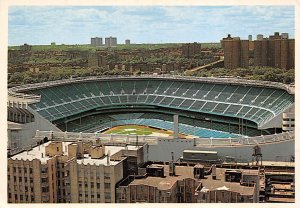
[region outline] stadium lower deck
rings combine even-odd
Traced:
[[[121,113],[109,114],[91,115],[74,120],[65,124],[60,124],[58,127],[64,131],[79,132],[87,133],[102,132],[116,126],[127,125],[135,124],[138,125],[148,126],[160,129],[173,130],[173,126],[172,115],[170,114],[154,112],[148,112],[146,113]],[[179,133],[187,135],[193,135],[200,138],[234,138],[239,137],[243,135],[247,135],[254,136],[264,134],[270,134],[270,132],[265,130],[263,131],[248,127],[249,126],[243,126],[225,124],[220,122],[215,122],[203,120],[180,116],[179,119]]]
[[[118,125],[133,124],[145,125],[168,130],[173,129],[172,116],[176,114],[180,115],[179,128],[180,133],[208,138],[234,138],[242,135],[251,136],[274,133],[274,128],[261,130],[257,128],[268,122],[294,104],[294,96],[282,89],[268,87],[226,83],[212,83],[187,80],[136,78],[113,79],[59,83],[54,85],[47,85],[25,89],[17,91],[29,94],[41,95],[41,101],[30,105],[30,108],[38,113],[64,131],[85,132],[99,132]]]

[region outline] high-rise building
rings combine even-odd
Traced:
[[[7,173],[8,179],[8,203],[57,203],[61,202],[72,203],[108,203],[115,202],[115,188],[116,184],[129,174],[136,174],[136,170],[139,164],[144,162],[143,156],[144,156],[143,146],[104,146],[97,141],[93,142],[59,142],[61,141],[47,142],[35,147],[31,150],[25,151],[13,156],[8,159],[8,169]]]
[[[248,35],[248,40],[251,41],[252,41],[252,35]]]
[[[192,43],[190,43],[184,44],[182,46],[182,55],[187,58],[194,58],[194,56],[202,54],[201,53],[201,44],[196,42]]]
[[[261,39],[257,39],[254,43],[254,65],[257,66],[269,66],[283,69],[287,69],[294,68],[295,49],[294,48],[294,39],[288,39],[288,34],[286,33],[282,33],[282,35],[279,35],[279,32],[275,32],[274,35],[270,36],[267,38]]]
[[[106,60],[107,54],[105,53],[89,53],[88,58],[88,66],[90,67],[94,67],[105,66],[107,63],[107,58]]]
[[[224,51],[224,67],[230,69],[241,67],[247,68],[249,64],[249,41],[247,40],[242,40],[241,41],[239,37],[234,37],[233,39],[229,33],[228,37],[222,39],[221,42],[222,47]]]
[[[110,36],[110,37],[105,38],[105,46],[110,47],[118,45],[117,44],[117,38],[115,37]]]
[[[128,39],[126,39],[125,42],[126,45],[130,45],[130,40]]]
[[[258,34],[257,36],[257,40],[262,40],[263,39],[263,35],[262,34]]]
[[[94,46],[102,46],[103,45],[103,41],[102,38],[96,37],[95,38],[91,38],[91,45]]]

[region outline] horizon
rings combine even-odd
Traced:
[[[59,45],[79,45],[90,44],[91,37],[102,37],[104,43],[104,38],[110,36],[117,37],[118,44],[124,44],[126,39],[130,39],[131,44],[163,44],[199,42],[202,43],[217,43],[228,34],[243,39],[248,39],[248,35],[252,35],[253,41],[259,33],[267,37],[275,32],[288,33],[290,38],[294,38],[295,34],[295,10],[294,6],[115,6],[53,6],[49,7],[45,6],[10,6],[8,16],[8,46],[18,46],[26,43],[30,45],[49,45],[52,41]]]

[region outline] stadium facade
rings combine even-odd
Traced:
[[[32,143],[32,137],[54,137],[66,139],[70,136],[89,139],[99,138],[103,140],[140,141],[149,142],[149,160],[169,160],[171,150],[178,159],[184,149],[207,149],[217,151],[221,157],[230,156],[240,160],[251,160],[253,147],[257,145],[261,146],[264,159],[273,160],[288,160],[294,156],[294,131],[282,131],[283,124],[282,113],[289,112],[294,108],[294,87],[279,83],[226,78],[205,78],[148,76],[130,77],[116,77],[93,77],[64,80],[25,85],[9,89],[8,110],[8,119],[11,123],[8,129],[10,139],[9,144],[10,150],[21,148]],[[179,115],[179,132],[188,135],[192,135],[193,139],[164,138],[129,135],[103,135],[102,131],[118,125],[136,124],[171,130],[173,126],[172,119],[173,115]],[[79,132],[70,134],[64,132]],[[276,155],[273,154],[276,148]]]

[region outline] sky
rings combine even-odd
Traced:
[[[119,43],[124,43],[125,39],[130,39],[132,43],[173,43],[196,42],[218,42],[229,33],[234,37],[238,36],[243,39],[247,39],[250,33],[254,40],[257,34],[262,34],[267,37],[275,32],[287,32],[292,39],[295,34],[295,10],[293,6],[269,6],[138,6],[75,6],[71,7],[59,6],[54,7],[44,6],[10,6],[8,17],[8,43],[10,46],[15,45],[20,45],[26,43],[34,45],[48,45],[52,42],[56,42],[56,44],[90,44],[90,37],[107,37],[112,36],[117,37]]]

